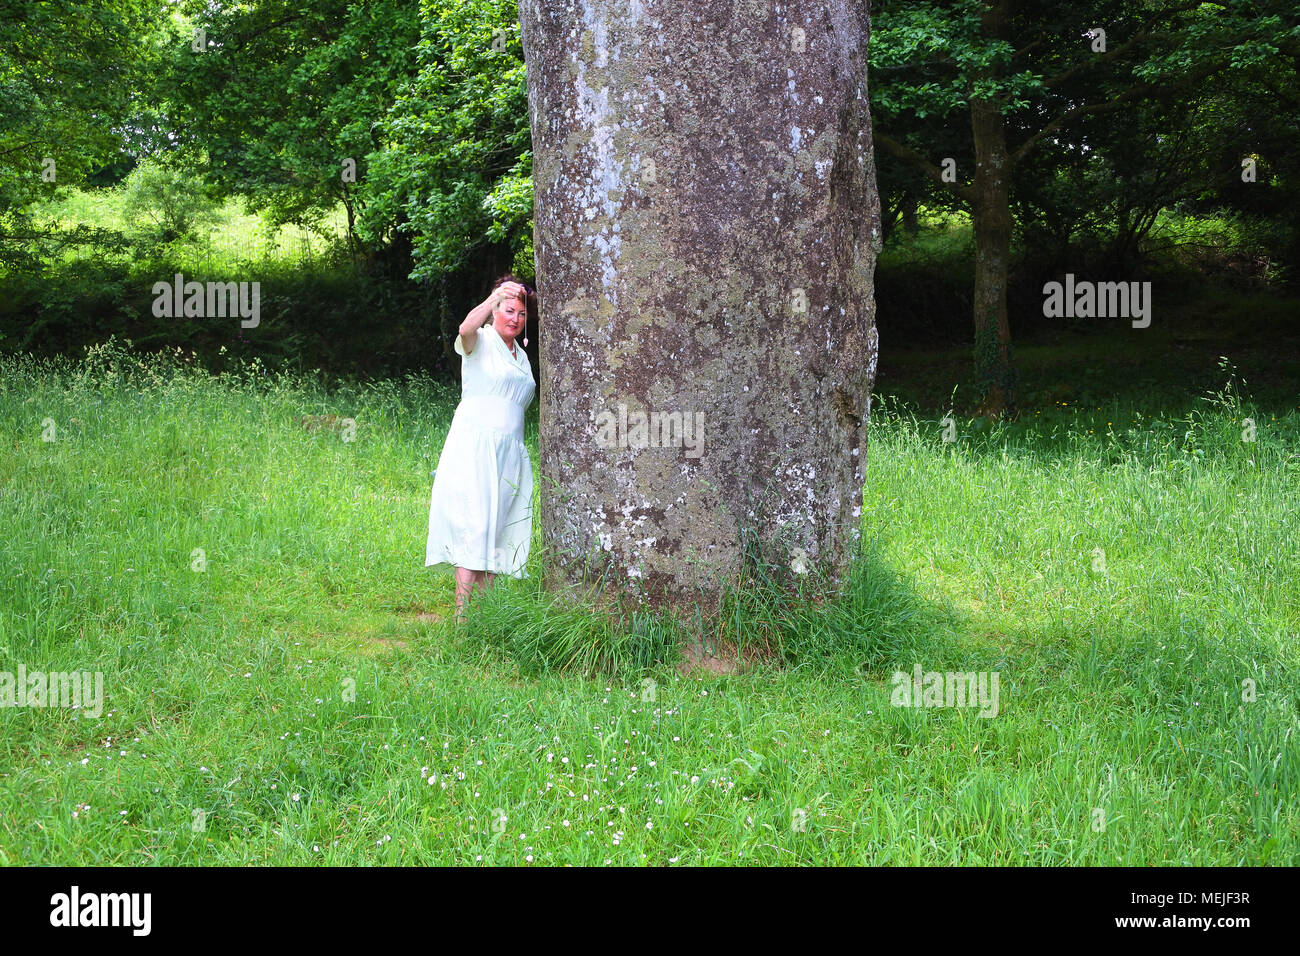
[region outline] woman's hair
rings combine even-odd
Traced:
[[[525,305],[528,321],[536,321],[537,299],[536,291],[532,284],[525,281],[512,273],[507,273],[494,281],[492,288],[496,289],[506,282],[515,282],[524,286],[527,291]]]

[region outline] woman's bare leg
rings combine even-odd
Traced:
[[[474,570],[457,567],[455,571],[456,579],[456,595],[457,609],[456,618],[459,623],[464,621],[464,607],[471,597],[475,587],[484,588],[490,586],[495,575],[493,573],[480,570]]]
[[[464,606],[469,597],[473,586],[480,572],[459,567],[455,567],[456,593],[456,619],[459,623],[464,621]]]

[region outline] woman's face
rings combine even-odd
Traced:
[[[508,298],[503,300],[494,311],[494,327],[498,334],[508,343],[523,331],[527,318],[526,308],[522,300],[517,298]]]

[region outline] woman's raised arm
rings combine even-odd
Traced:
[[[461,340],[462,348],[467,356],[473,351],[477,341],[477,331],[491,315],[493,309],[500,296],[499,290],[493,290],[485,300],[470,311],[458,329],[458,334]]]

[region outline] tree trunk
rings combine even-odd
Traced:
[[[998,418],[1015,407],[1015,371],[1011,363],[1007,296],[1012,228],[1009,192],[1012,172],[1001,105],[997,100],[970,98],[976,168],[973,185],[972,220],[976,249],[974,289],[974,350],[977,375],[984,395],[978,412]],[[1007,39],[1007,3],[1003,0],[985,8],[981,28],[986,35]],[[989,76],[998,70],[990,66]]]
[[[918,205],[916,195],[908,194],[903,200],[901,209],[902,223],[906,235],[911,238],[919,236]]]
[[[858,550],[870,395],[876,367],[873,278],[881,231],[866,84],[868,12],[861,0],[793,0],[776,8],[764,0],[519,0],[534,152],[535,250],[540,307],[541,516],[548,587],[600,582],[624,604],[713,612],[724,587],[746,574],[747,558],[776,565],[786,577],[818,569],[833,584]]]

